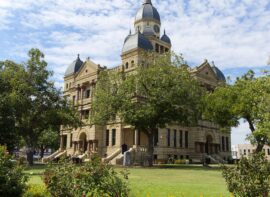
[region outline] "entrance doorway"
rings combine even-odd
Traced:
[[[83,153],[87,151],[87,137],[85,133],[81,133],[79,138],[80,142],[80,151],[84,152]]]

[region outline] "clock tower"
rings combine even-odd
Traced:
[[[167,52],[171,51],[171,41],[165,31],[161,37],[161,21],[159,13],[150,0],[144,0],[142,5],[137,12],[135,17],[133,34],[130,32],[126,39],[125,39],[122,51],[122,56],[121,54],[124,69],[129,70],[136,65],[141,61],[139,52],[142,50],[147,51],[154,51],[161,54]]]

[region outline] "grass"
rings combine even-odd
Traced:
[[[164,166],[160,168],[129,168],[129,180],[131,191],[131,196],[134,197],[222,197],[229,197],[230,195],[226,188],[226,184],[224,180],[221,175],[221,171],[217,167],[207,168],[196,165],[180,165],[178,166]],[[30,176],[28,183],[31,184],[44,184],[41,178],[41,176],[47,166],[35,166],[27,169],[24,172]],[[124,168],[117,168],[118,172]]]

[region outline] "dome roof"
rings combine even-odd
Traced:
[[[68,67],[65,73],[65,77],[73,74],[79,71],[79,70],[83,64],[83,63],[80,59],[79,54],[77,58],[77,59],[72,62]]]
[[[146,26],[143,30],[142,34],[148,36],[155,35],[154,30],[153,32],[153,27],[152,29],[149,25],[147,28]]]
[[[142,6],[138,11],[135,18],[135,22],[143,19],[152,19],[157,20],[160,24],[160,16],[156,8],[152,5],[151,0],[144,0],[144,2]]]
[[[221,70],[214,65],[213,64],[212,68],[217,77],[220,81],[222,81],[226,82],[226,79],[224,75]]]
[[[164,29],[164,34],[161,38],[161,40],[171,45],[171,40],[170,39],[166,34],[165,30]]]
[[[139,32],[136,33],[132,35],[129,35],[126,39],[123,46],[122,53],[124,53],[128,51],[133,49],[140,48],[146,50],[153,50],[153,47],[151,43],[144,35]]]

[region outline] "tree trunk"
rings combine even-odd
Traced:
[[[258,141],[256,138],[257,144],[256,151],[254,152],[258,153],[262,152],[264,146],[265,145],[259,142]]]
[[[262,152],[263,148],[265,144],[265,140],[264,140],[259,137],[257,137],[256,139],[255,137],[257,144],[256,150],[255,152],[257,153]],[[256,132],[255,131],[255,128],[253,124],[253,123],[249,117],[246,118],[246,119],[249,125],[249,127],[252,133]]]
[[[148,163],[149,167],[152,167],[153,165],[153,160],[154,148],[154,144],[153,139],[154,141],[154,134],[152,129],[151,131],[147,133],[148,141]]]
[[[45,149],[44,146],[41,146],[40,149],[40,158],[41,160],[44,156]]]
[[[28,148],[28,150],[26,152],[28,165],[31,166],[34,164],[34,156],[33,158],[34,154],[34,150],[33,152],[32,148]]]

